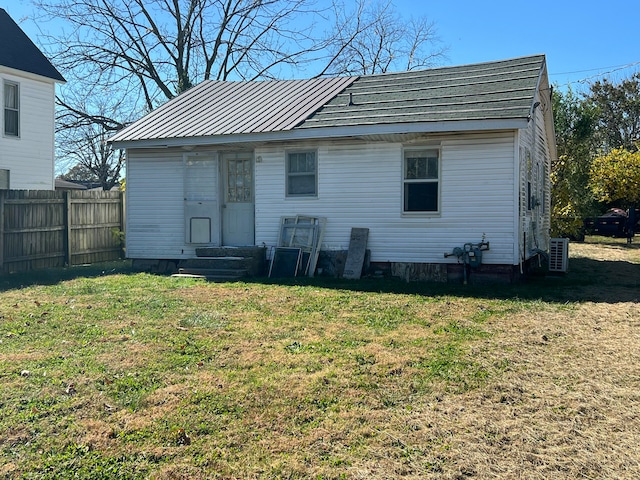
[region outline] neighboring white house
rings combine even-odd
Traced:
[[[483,252],[482,269],[516,278],[529,260],[549,249],[550,205],[550,165],[556,154],[550,93],[545,56],[538,55],[495,62],[380,75],[289,81],[224,82],[206,80],[115,135],[111,140],[116,148],[127,149],[127,254],[129,258],[175,260],[193,258],[197,247],[220,245],[277,245],[281,216],[309,215],[328,219],[321,250],[347,250],[352,226],[369,228],[370,262],[381,267],[414,272],[416,278],[431,270],[440,279],[443,272],[460,272],[459,259],[443,255],[467,243],[489,242],[489,250]],[[202,220],[197,238],[191,237],[192,220]],[[209,231],[202,235],[201,225],[208,225]]]
[[[10,189],[54,190],[54,137],[55,89],[56,83],[66,82],[62,76],[4,10],[0,8],[0,88],[2,92],[2,115],[0,119],[0,179],[8,177]]]

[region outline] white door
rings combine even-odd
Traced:
[[[201,153],[194,153],[185,157],[184,164],[184,193],[185,215],[185,242],[189,244],[220,245],[220,225],[218,160],[216,155]]]
[[[222,224],[223,246],[241,246],[254,245],[255,241],[253,158],[252,152],[240,152],[223,154],[224,198],[222,212]]]

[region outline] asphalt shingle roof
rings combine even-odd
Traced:
[[[366,76],[361,77],[302,124],[301,128],[350,126],[380,124],[526,118],[530,113],[544,60],[543,55],[496,62],[432,69],[420,71]]]
[[[63,77],[38,48],[12,19],[4,9],[0,8],[0,65],[50,78],[56,81],[65,82]]]

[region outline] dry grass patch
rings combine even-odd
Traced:
[[[635,324],[640,312],[637,304],[626,304],[628,314],[610,315],[603,320],[604,308],[589,303],[544,317],[520,313],[502,326],[497,325],[492,342],[507,352],[511,364],[503,375],[481,388],[457,397],[445,397],[442,402],[424,412],[435,423],[448,426],[455,439],[447,456],[447,463],[458,465],[458,470],[483,478],[498,476],[504,478],[635,478],[640,473],[639,452],[635,440],[640,424],[638,419],[640,375],[639,340]]]

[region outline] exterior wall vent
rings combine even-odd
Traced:
[[[10,171],[7,169],[0,169],[0,190],[9,190],[10,188]]]
[[[568,270],[568,252],[569,240],[566,238],[550,238],[549,259],[549,271],[557,273],[566,273]]]

